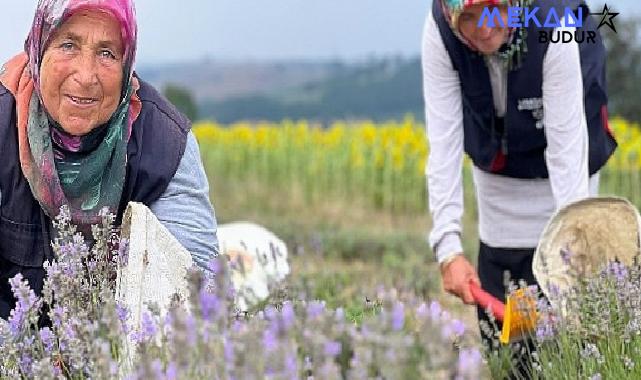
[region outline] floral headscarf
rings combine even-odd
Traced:
[[[99,213],[105,207],[115,213],[118,209],[125,181],[127,146],[133,123],[141,109],[140,101],[135,93],[138,88],[138,80],[133,76],[137,39],[137,26],[133,0],[39,0],[31,30],[25,44],[25,52],[17,56],[7,63],[0,72],[0,81],[14,96],[16,100],[18,139],[21,167],[33,194],[49,217],[57,216],[62,205],[67,205],[71,212],[72,221],[82,227],[97,223],[100,219]],[[58,28],[77,12],[85,10],[98,10],[110,13],[120,24],[124,49],[122,90],[119,105],[109,121],[88,134],[80,137],[68,134],[47,114],[40,91],[40,74],[42,59],[49,42]]]
[[[459,19],[464,10],[469,7],[477,5],[496,6],[504,5],[504,6],[527,7],[532,3],[532,0],[434,0],[441,1],[443,12],[454,34],[467,46],[472,50],[476,50],[473,44],[460,33]],[[523,27],[510,30],[510,35],[506,44],[498,51],[498,55],[502,58],[506,66],[511,69],[519,66],[527,51],[527,30]]]
[[[137,43],[137,25],[133,0],[40,0],[35,15],[30,33],[25,45],[25,50],[29,57],[29,64],[36,91],[39,92],[40,78],[40,64],[48,42],[58,27],[79,11],[97,9],[109,12],[117,19],[121,26],[122,32],[122,41],[125,49],[124,58],[124,78],[123,91],[129,86],[132,76],[136,53]]]

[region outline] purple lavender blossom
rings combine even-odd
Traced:
[[[129,247],[129,240],[125,238],[121,238],[119,242],[118,247],[118,251],[117,255],[118,257],[118,261],[120,265],[127,265],[128,261]]]
[[[286,330],[290,328],[294,325],[296,317],[295,312],[293,306],[291,302],[287,302],[283,304],[283,307],[281,313],[283,322],[283,326]]]
[[[335,357],[341,354],[342,350],[342,345],[340,342],[334,341],[329,341],[325,343],[324,347],[324,351],[325,355],[331,357]]]
[[[8,319],[10,330],[14,335],[23,329],[26,322],[30,314],[36,313],[40,306],[40,300],[29,286],[27,281],[23,279],[22,273],[19,273],[9,280],[9,284],[16,300],[16,307],[11,311],[9,319]]]
[[[165,374],[165,379],[168,380],[176,380],[178,379],[178,375],[177,364],[174,362],[170,362],[167,366],[167,368]]]
[[[285,369],[285,377],[288,378],[293,379],[298,378],[298,363],[296,355],[290,352],[285,357],[284,363]]]
[[[276,320],[278,313],[276,309],[272,306],[270,305],[266,307],[264,313],[267,320],[272,321]]]
[[[51,354],[54,348],[55,341],[55,337],[49,327],[43,327],[39,332],[40,339],[44,347],[45,351],[47,354]]]
[[[421,319],[425,318],[429,316],[429,310],[427,304],[424,302],[423,302],[416,308],[415,312],[416,316]]]
[[[456,319],[455,319],[451,321],[450,326],[453,333],[455,335],[458,337],[462,337],[465,332],[465,325],[460,320]]]
[[[475,378],[471,376],[473,376],[478,373],[482,360],[482,356],[478,349],[474,348],[463,348],[459,353],[457,368],[459,376],[463,376],[463,378]]]
[[[555,332],[551,324],[549,323],[544,321],[544,322],[538,324],[537,328],[536,329],[536,337],[538,341],[543,341],[554,338],[555,336]]]
[[[442,313],[442,309],[440,305],[437,301],[432,301],[430,304],[430,316],[433,321],[438,321],[441,319]]]
[[[462,322],[457,319],[453,319],[453,320],[446,322],[441,331],[441,336],[444,338],[460,338],[465,332],[465,326]]]
[[[216,294],[205,289],[201,289],[199,297],[200,305],[202,316],[205,321],[211,321],[212,317],[215,316],[220,309],[221,303],[219,299]]]
[[[617,262],[610,262],[607,266],[606,270],[609,275],[614,276],[614,277],[617,281],[617,282],[621,283],[625,281],[628,275],[628,271],[624,264]]]
[[[29,378],[33,377],[33,367],[32,369],[33,362],[33,358],[27,352],[23,352],[19,363],[20,369],[23,375]]]
[[[237,320],[236,320],[232,322],[231,331],[235,333],[239,333],[244,329],[245,325],[241,322]]]
[[[164,372],[163,370],[161,361],[159,359],[155,359],[151,364],[152,370],[156,379],[163,379],[164,377]]]
[[[399,302],[394,305],[394,307],[392,311],[392,328],[394,331],[398,331],[402,330],[405,322],[405,312],[404,305]]]
[[[324,313],[325,309],[325,303],[321,301],[313,301],[308,304],[307,309],[307,318],[311,319],[315,319],[319,317]]]
[[[235,360],[235,355],[233,342],[227,337],[223,337],[223,349],[225,362],[229,364],[229,365],[233,365],[233,364]]]
[[[97,261],[93,260],[91,260],[87,262],[87,267],[89,271],[95,271],[97,267]]]
[[[150,313],[147,311],[142,314],[142,318],[140,330],[132,334],[132,338],[136,343],[141,343],[155,336],[158,331],[157,327]]]
[[[208,265],[208,269],[214,274],[212,275],[218,275],[222,272],[223,268],[223,263],[222,263],[220,258],[216,257],[209,261]]]
[[[271,352],[275,350],[278,346],[278,342],[277,333],[274,328],[267,328],[263,333],[263,345],[265,349],[267,352]]]
[[[586,343],[585,347],[583,348],[580,355],[586,358],[591,358],[596,359],[597,363],[602,364],[604,361],[603,355],[601,353],[599,349],[595,344],[591,343]]]
[[[120,303],[116,303],[116,311],[124,333],[127,334],[130,332],[128,321],[130,312],[128,308]]]
[[[195,346],[197,342],[198,338],[198,332],[196,320],[193,315],[189,314],[191,315],[187,315],[185,322],[185,327],[187,332],[188,344],[191,346]]]
[[[10,330],[12,334],[17,335],[21,330],[23,326],[25,317],[25,311],[17,307],[11,311],[10,316],[8,320]]]

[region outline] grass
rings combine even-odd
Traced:
[[[330,197],[310,203],[301,190],[273,191],[257,183],[225,181],[217,181],[217,177],[210,174],[211,195],[220,224],[238,221],[252,221],[265,226],[284,240],[288,246],[292,271],[286,285],[288,295],[305,294],[307,298],[323,300],[332,308],[343,307],[348,317],[358,323],[368,313],[372,313],[372,305],[379,287],[394,288],[415,293],[425,298],[438,300],[457,318],[462,320],[476,333],[476,316],[474,308],[462,305],[458,299],[443,292],[438,267],[425,238],[430,226],[427,210],[398,213],[374,209],[366,203]],[[471,210],[464,218],[464,247],[471,260],[475,260],[478,247],[473,194],[466,193],[466,203]]]

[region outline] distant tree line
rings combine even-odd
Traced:
[[[422,114],[423,102],[421,86],[421,68],[419,58],[405,60],[399,59],[388,59],[371,62],[358,66],[336,66],[334,74],[325,80],[294,89],[285,94],[248,96],[216,102],[203,103],[200,108],[204,117],[227,123],[241,119],[258,120],[281,120],[285,118],[303,118],[321,121],[329,121],[339,119],[357,119],[368,118],[377,120],[402,117],[406,113]]]
[[[373,119],[377,121],[413,114],[419,120],[423,118],[423,107],[421,63],[419,57],[411,59],[392,58],[372,60],[360,65],[334,65],[333,74],[327,79],[285,92],[287,93],[246,96],[218,101],[208,101],[198,104],[187,89],[174,85],[165,86],[164,95],[192,120],[200,118],[216,120],[222,123],[229,123],[240,120],[260,120],[277,121],[287,118],[298,119],[303,118],[326,122],[338,119]],[[641,67],[640,20],[636,18],[616,18],[617,34],[605,27],[602,32],[608,54],[607,65],[607,76],[609,95],[609,116],[621,116],[631,121],[641,122]]]

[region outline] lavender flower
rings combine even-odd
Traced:
[[[19,333],[26,323],[31,323],[35,322],[37,310],[40,308],[40,300],[36,297],[34,292],[29,286],[27,281],[23,279],[22,273],[19,273],[8,281],[10,285],[15,298],[16,298],[16,306],[11,312],[8,320],[11,332],[15,335]]]
[[[273,328],[267,328],[263,333],[263,345],[266,351],[268,352],[275,351],[278,346],[278,342],[277,333]]]
[[[398,302],[394,306],[392,313],[392,329],[395,331],[399,331],[403,328],[405,321],[405,311],[404,306],[402,303]]]
[[[88,247],[63,215],[55,221],[61,230],[53,246],[58,260],[46,264],[47,276],[41,301],[18,279],[14,283],[22,297],[12,315],[15,331],[27,333],[13,335],[9,324],[0,327],[0,378],[32,377],[161,379],[196,378],[310,378],[323,379],[371,377],[370,373],[381,378],[400,378],[419,362],[421,374],[446,367],[439,357],[446,357],[452,368],[457,368],[462,379],[478,378],[480,363],[475,352],[462,340],[456,343],[461,349],[457,357],[448,339],[439,339],[439,331],[449,329],[453,335],[462,336],[465,330],[460,321],[454,320],[436,303],[429,305],[416,297],[382,289],[358,324],[345,322],[345,309],[330,310],[323,301],[302,302],[303,307],[295,307],[294,302],[280,299],[255,314],[238,315],[230,307],[228,275],[224,262],[213,260],[210,264],[211,273],[190,277],[191,290],[189,304],[178,300],[164,317],[154,308],[142,314],[141,325],[134,333],[130,331],[128,309],[115,301],[113,290],[117,260],[125,259],[126,243],[113,236],[109,226],[93,228],[96,244]],[[42,301],[50,306],[51,327],[30,330],[36,323],[30,316],[36,316]],[[131,352],[121,345],[131,337],[137,344],[132,368],[118,367]],[[415,358],[416,352],[425,352],[426,357]],[[104,213],[105,223],[113,220]]]
[[[175,362],[170,362],[167,366],[167,368],[165,374],[165,379],[168,380],[177,380],[178,378],[178,373],[177,366]]]
[[[430,304],[430,316],[433,321],[439,321],[441,317],[442,311],[441,307],[439,303],[433,300]]]
[[[54,348],[55,341],[55,337],[49,327],[45,327],[41,329],[39,333],[40,339],[44,347],[45,351],[47,354],[51,354]]]
[[[134,332],[132,335],[133,340],[139,343],[141,343],[154,337],[158,331],[158,328],[150,312],[147,311],[142,313],[141,327],[140,327],[139,331]]]
[[[606,266],[605,272],[609,275],[614,276],[617,282],[621,283],[625,281],[628,275],[628,271],[624,264],[617,262],[611,262]]]
[[[116,303],[116,312],[124,333],[127,334],[130,332],[129,325],[129,316],[130,312],[128,308],[120,303]]]
[[[214,317],[221,307],[221,303],[217,295],[205,289],[201,289],[199,298],[200,304],[200,309],[204,320],[210,321],[212,317]]]
[[[460,351],[458,359],[457,369],[458,373],[457,379],[474,379],[478,378],[478,373],[482,359],[481,354],[478,349],[470,348],[465,348]]]
[[[117,255],[117,259],[119,264],[123,266],[127,265],[128,261],[129,247],[129,240],[125,238],[123,238],[119,240]]]
[[[592,358],[596,360],[599,364],[603,363],[604,359],[601,353],[596,345],[592,343],[586,343],[585,347],[583,348],[580,355],[586,358]]]
[[[324,353],[326,356],[333,357],[340,355],[342,350],[342,344],[339,342],[334,341],[330,341],[325,343],[324,349]]]
[[[285,365],[285,377],[288,378],[293,379],[298,377],[298,363],[297,358],[295,354],[290,353],[285,356],[284,367]]]
[[[307,317],[310,319],[315,319],[319,317],[324,313],[325,309],[325,303],[321,301],[313,301],[308,304],[307,309]]]
[[[429,309],[426,303],[424,302],[422,302],[416,310],[416,313],[417,317],[422,319],[427,317],[431,314],[429,314]]]
[[[233,342],[227,337],[223,337],[223,349],[225,362],[232,364],[235,360],[235,356]]]
[[[452,331],[455,336],[460,337],[465,333],[465,325],[459,320],[455,319],[451,321],[450,326]]]
[[[294,308],[291,302],[287,302],[283,304],[283,307],[281,312],[284,328],[287,329],[291,328],[294,325],[295,321],[295,317],[296,319]]]

